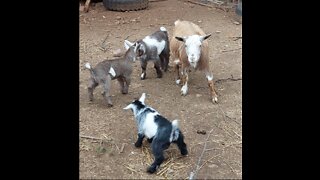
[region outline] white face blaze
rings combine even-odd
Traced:
[[[187,36],[189,37],[185,38],[185,47],[186,53],[188,57],[188,60],[191,66],[195,68],[196,67],[198,62],[200,58],[201,53],[201,49],[202,41],[201,36],[197,35],[193,35],[191,36]]]

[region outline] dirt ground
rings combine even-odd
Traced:
[[[146,10],[127,12],[116,12],[106,10],[101,2],[91,7],[88,13],[80,12],[79,22],[80,30],[80,77],[79,81],[80,119],[80,165],[79,170],[81,179],[165,179],[187,179],[195,169],[206,142],[207,147],[199,164],[200,168],[196,177],[200,179],[242,179],[242,44],[242,31],[242,25],[234,22],[237,20],[234,13],[174,0],[168,0],[159,2],[151,2]],[[97,87],[94,93],[95,100],[89,104],[87,93],[87,81],[90,74],[88,70],[84,69],[84,64],[89,61],[93,66],[104,59],[112,58],[113,51],[120,48],[124,50],[123,41],[127,38],[132,41],[145,37],[163,26],[167,29],[170,39],[174,23],[178,19],[191,21],[197,24],[206,32],[213,34],[208,40],[210,48],[210,67],[214,75],[215,85],[218,96],[218,104],[214,104],[210,101],[208,85],[204,74],[198,71],[189,73],[189,91],[186,97],[180,95],[180,86],[176,85],[174,81],[173,62],[171,61],[169,71],[163,74],[163,78],[157,78],[152,62],[148,64],[146,80],[140,80],[140,63],[135,61],[132,77],[132,82],[127,95],[120,94],[118,81],[112,81],[111,93],[114,106],[108,109],[101,94],[102,90],[101,86]],[[176,145],[172,144],[165,152],[166,159],[156,173],[151,175],[145,171],[153,160],[149,144],[145,139],[142,148],[135,148],[134,143],[137,138],[137,129],[132,112],[123,110],[126,105],[136,98],[140,97],[143,92],[147,93],[146,104],[154,108],[170,120],[179,119],[179,125],[185,136],[185,141],[188,147],[189,155],[185,157],[181,156]],[[95,137],[102,140],[86,138],[81,136],[88,136]],[[206,134],[196,133],[204,130]],[[208,133],[213,130],[207,141]]]

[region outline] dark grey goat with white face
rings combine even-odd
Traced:
[[[108,106],[113,106],[110,95],[111,80],[117,79],[120,85],[120,89],[122,94],[127,94],[131,80],[132,66],[132,62],[136,60],[134,49],[134,47],[129,45],[125,41],[124,45],[127,50],[123,57],[110,60],[105,60],[99,63],[93,68],[90,67],[92,66],[88,63],[85,64],[85,67],[90,70],[91,76],[89,80],[88,86],[88,90],[89,100],[93,102],[93,92],[96,87],[100,84],[102,84],[104,90],[102,94],[107,102]]]
[[[148,106],[144,103],[146,95],[143,93],[139,100],[134,101],[123,109],[131,109],[134,114],[138,128],[138,139],[135,144],[136,147],[141,147],[142,143],[144,137],[146,137],[148,141],[151,145],[152,150],[155,160],[152,165],[148,167],[147,172],[154,173],[163,161],[164,160],[163,151],[169,148],[170,144],[173,143],[177,144],[181,154],[188,155],[187,146],[184,141],[184,137],[182,133],[178,127],[178,119],[171,122],[164,117],[159,114],[156,110]]]
[[[153,61],[154,63],[154,68],[156,69],[157,77],[157,78],[161,78],[162,76],[162,70],[166,72],[168,68],[170,52],[169,43],[168,33],[166,29],[164,27],[160,27],[160,30],[159,30],[148,36],[133,43],[129,41],[126,41],[129,43],[134,46],[135,46],[136,57],[140,59],[142,71],[141,76],[141,80],[145,79],[146,77],[146,71],[147,65],[149,61]]]

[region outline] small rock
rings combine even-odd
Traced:
[[[227,45],[225,45],[225,47],[230,47]]]
[[[219,166],[215,164],[212,164],[207,167],[212,168],[217,168]]]
[[[118,25],[121,23],[118,21],[116,21],[115,24]]]
[[[205,135],[206,133],[206,131],[204,130],[197,130],[197,134],[201,134]]]
[[[241,24],[240,23],[236,21],[232,22],[237,25]]]
[[[201,97],[203,95],[200,94],[196,94],[196,97]]]
[[[201,23],[203,21],[199,20],[198,19],[198,23]]]
[[[133,20],[129,20],[132,22],[136,22],[136,19],[131,19]]]
[[[103,16],[101,17],[105,18],[107,17]]]
[[[119,16],[117,16],[116,19],[119,20],[122,18]]]
[[[154,27],[156,25],[150,24],[150,27]]]
[[[216,33],[220,33],[222,32],[217,30]]]
[[[113,54],[114,57],[120,57],[121,55],[121,49],[118,49],[114,51]]]

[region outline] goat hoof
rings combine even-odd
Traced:
[[[109,104],[106,106],[110,107],[113,107],[113,104]]]
[[[186,150],[182,150],[181,153],[181,155],[185,155],[184,156],[188,155],[188,151]]]
[[[123,91],[120,93],[124,94],[128,94],[128,91]]]
[[[142,146],[142,143],[135,143],[135,147],[139,148],[140,147]]]
[[[218,101],[217,97],[213,97],[212,100],[213,103],[218,103]]]
[[[150,166],[147,170],[147,172],[151,174],[155,172],[156,171],[156,167],[154,166]]]
[[[146,77],[146,73],[142,73],[140,77],[141,80],[144,80]]]
[[[185,86],[184,85],[181,89],[181,94],[182,96],[186,96],[187,94],[187,87]]]
[[[147,139],[148,143],[152,143],[153,139],[154,138],[149,138],[151,139]]]

